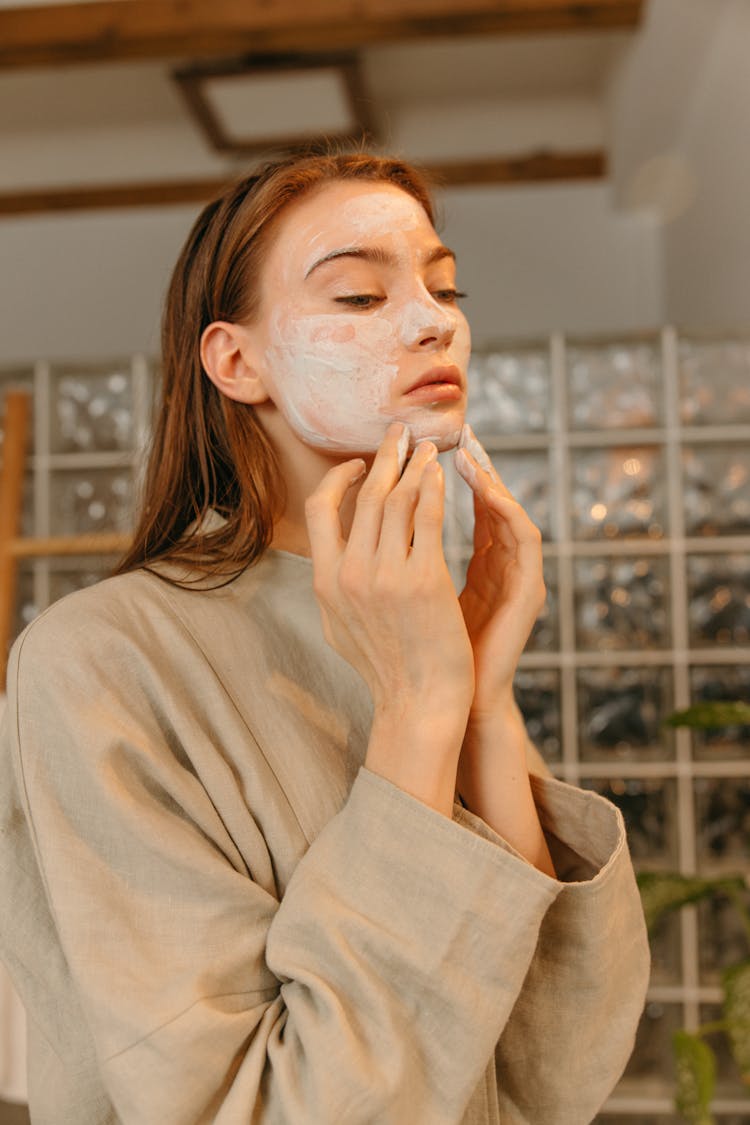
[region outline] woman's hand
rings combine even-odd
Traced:
[[[523,509],[513,498],[470,428],[465,425],[460,447],[455,456],[456,468],[472,489],[474,505],[474,553],[469,566],[465,585],[459,599],[474,654],[476,686],[471,712],[472,722],[480,722],[494,714],[499,706],[512,700],[512,684],[518,660],[545,601],[540,533]]]
[[[401,476],[408,434],[403,424],[391,425],[360,490],[348,540],[343,537],[339,511],[348,489],[362,477],[363,462],[346,462],[329,471],[307,502],[306,513],[314,570],[314,587],[321,609],[324,634],[330,645],[358,671],[370,689],[376,713],[365,765],[451,816],[456,767],[474,690],[474,658],[464,619],[442,552],[444,482],[434,443],[421,441]]]
[[[515,502],[469,427],[465,427],[455,466],[473,490],[475,520],[473,553],[460,603],[474,652],[476,687],[457,772],[458,790],[467,807],[481,817],[537,868],[553,878],[555,872],[536,809],[526,761],[527,736],[524,722],[513,696],[513,680],[517,662],[545,600],[540,533],[519,504]]]

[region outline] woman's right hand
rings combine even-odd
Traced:
[[[420,442],[401,477],[398,450],[406,430],[400,422],[391,425],[359,493],[349,538],[343,537],[339,511],[348,489],[361,478],[362,461],[345,462],[330,470],[305,506],[314,570],[314,588],[321,609],[324,635],[333,648],[359,672],[370,689],[374,705],[374,722],[365,765],[446,814],[451,816],[457,762],[474,692],[473,653],[457,596],[442,551],[444,483],[434,443]]]

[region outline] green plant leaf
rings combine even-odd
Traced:
[[[727,893],[728,888],[745,891],[746,886],[743,877],[712,879],[700,878],[696,876],[683,876],[676,873],[664,872],[640,872],[637,877],[647,927],[651,933],[660,920],[666,913],[715,894]]]
[[[739,1068],[742,1080],[745,1084],[750,1085],[750,958],[725,970],[722,977],[724,992],[724,1015],[727,1022],[727,1035],[733,1056]]]
[[[714,1125],[714,1120],[709,1108],[715,1087],[716,1071],[716,1059],[713,1051],[700,1037],[683,1030],[674,1033],[672,1039],[675,1058],[676,1078],[676,1091],[675,1104],[677,1109],[691,1125]]]
[[[663,720],[664,724],[673,727],[687,727],[695,729],[716,729],[729,727],[750,725],[750,705],[741,701],[711,701],[699,703],[670,715]]]

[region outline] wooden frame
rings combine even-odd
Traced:
[[[163,206],[206,202],[221,192],[236,177],[228,175],[218,178],[110,185],[84,185],[73,187],[0,192],[0,218],[9,216],[125,208]],[[543,182],[594,180],[604,178],[607,170],[606,154],[600,149],[566,153],[542,152],[519,156],[445,162],[426,162],[421,165],[430,177],[443,187],[469,186],[475,184],[498,184],[513,185]]]
[[[80,185],[58,188],[23,189],[16,191],[0,192],[0,217],[28,214],[62,213],[72,211],[161,206],[206,202],[228,185],[232,177],[228,175],[224,177],[102,185]]]
[[[183,75],[182,89],[195,117],[215,148],[222,152],[249,153],[259,151],[254,142],[239,147],[226,137],[191,79],[199,61],[247,54],[256,65],[281,55],[317,59],[375,43],[412,41],[429,37],[635,29],[640,22],[645,0],[352,0],[347,4],[334,0],[214,0],[94,0],[88,3],[68,3],[0,9],[0,69],[134,59],[191,57],[195,62]],[[128,183],[72,185],[0,192],[0,217],[22,215],[204,202],[220,192],[235,175],[230,172],[210,178]],[[435,163],[426,170],[447,186],[470,184],[520,184],[600,178],[605,175],[606,157],[600,150],[577,152],[546,152]],[[349,69],[349,80],[359,120],[371,139],[376,135],[355,65]],[[273,145],[295,147],[301,138],[276,138]]]
[[[209,64],[196,64],[176,70],[173,77],[191,114],[214,150],[223,154],[249,155],[278,150],[293,150],[309,146],[322,138],[315,134],[269,135],[245,140],[234,138],[226,132],[223,123],[205,94],[204,83],[207,79],[229,79],[241,76],[262,76],[267,74],[277,76],[304,74],[316,70],[336,70],[341,76],[348,108],[354,126],[351,130],[338,133],[326,133],[326,140],[339,143],[375,142],[374,123],[369,113],[358,59],[353,53],[326,53],[328,54],[251,56]]]
[[[643,0],[360,0],[345,4],[338,0],[273,0],[173,0],[97,0],[93,2],[0,9],[0,68],[51,66],[106,60],[189,57],[196,60],[249,53],[304,52],[352,49],[369,44],[413,40],[426,36],[537,33],[556,31],[636,28],[642,15]]]
[[[480,184],[513,185],[557,181],[574,181],[603,179],[607,173],[607,159],[604,150],[596,150],[572,152],[557,152],[545,150],[524,155],[457,161],[433,162],[426,166],[431,179],[442,187],[469,186]]]
[[[40,538],[25,538],[20,536],[23,495],[23,484],[33,398],[30,392],[9,390],[4,399],[5,419],[3,453],[0,463],[0,696],[5,689],[8,650],[11,638],[17,585],[18,563],[21,558],[91,555],[123,554],[131,540],[130,536],[117,533],[108,533]]]
[[[31,414],[31,395],[24,391],[9,391],[5,397],[5,419],[2,458],[0,462],[0,695],[5,689],[8,648],[11,640],[17,578],[17,560],[10,548],[20,531],[23,501],[23,483]]]

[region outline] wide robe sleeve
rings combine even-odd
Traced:
[[[562,889],[547,911],[541,925],[537,946],[521,991],[496,1047],[497,1119],[505,1125],[585,1125],[593,1119],[618,1080],[630,1056],[649,981],[650,953],[642,906],[629,855],[622,814],[609,800],[551,778],[534,748],[530,750],[532,787],[536,806]],[[476,832],[506,848],[511,847],[479,818],[462,809],[461,819]]]
[[[75,621],[75,603],[66,611],[41,617],[24,635],[11,656],[7,728],[15,780],[64,960],[93,1041],[105,1089],[123,1125],[186,1125],[261,1122],[265,1125],[458,1125],[518,1002],[547,914],[568,890],[471,825],[445,818],[368,770],[362,768],[343,807],[314,840],[296,868],[280,902],[269,889],[267,856],[258,833],[257,864],[241,854],[193,764],[193,750],[214,737],[208,718],[211,694],[223,689],[208,667],[176,697],[168,661],[146,656],[137,639],[137,607],[133,607],[133,636],[106,633],[90,619]],[[247,755],[257,750],[248,731]],[[534,1055],[546,1045],[529,1043]]]

